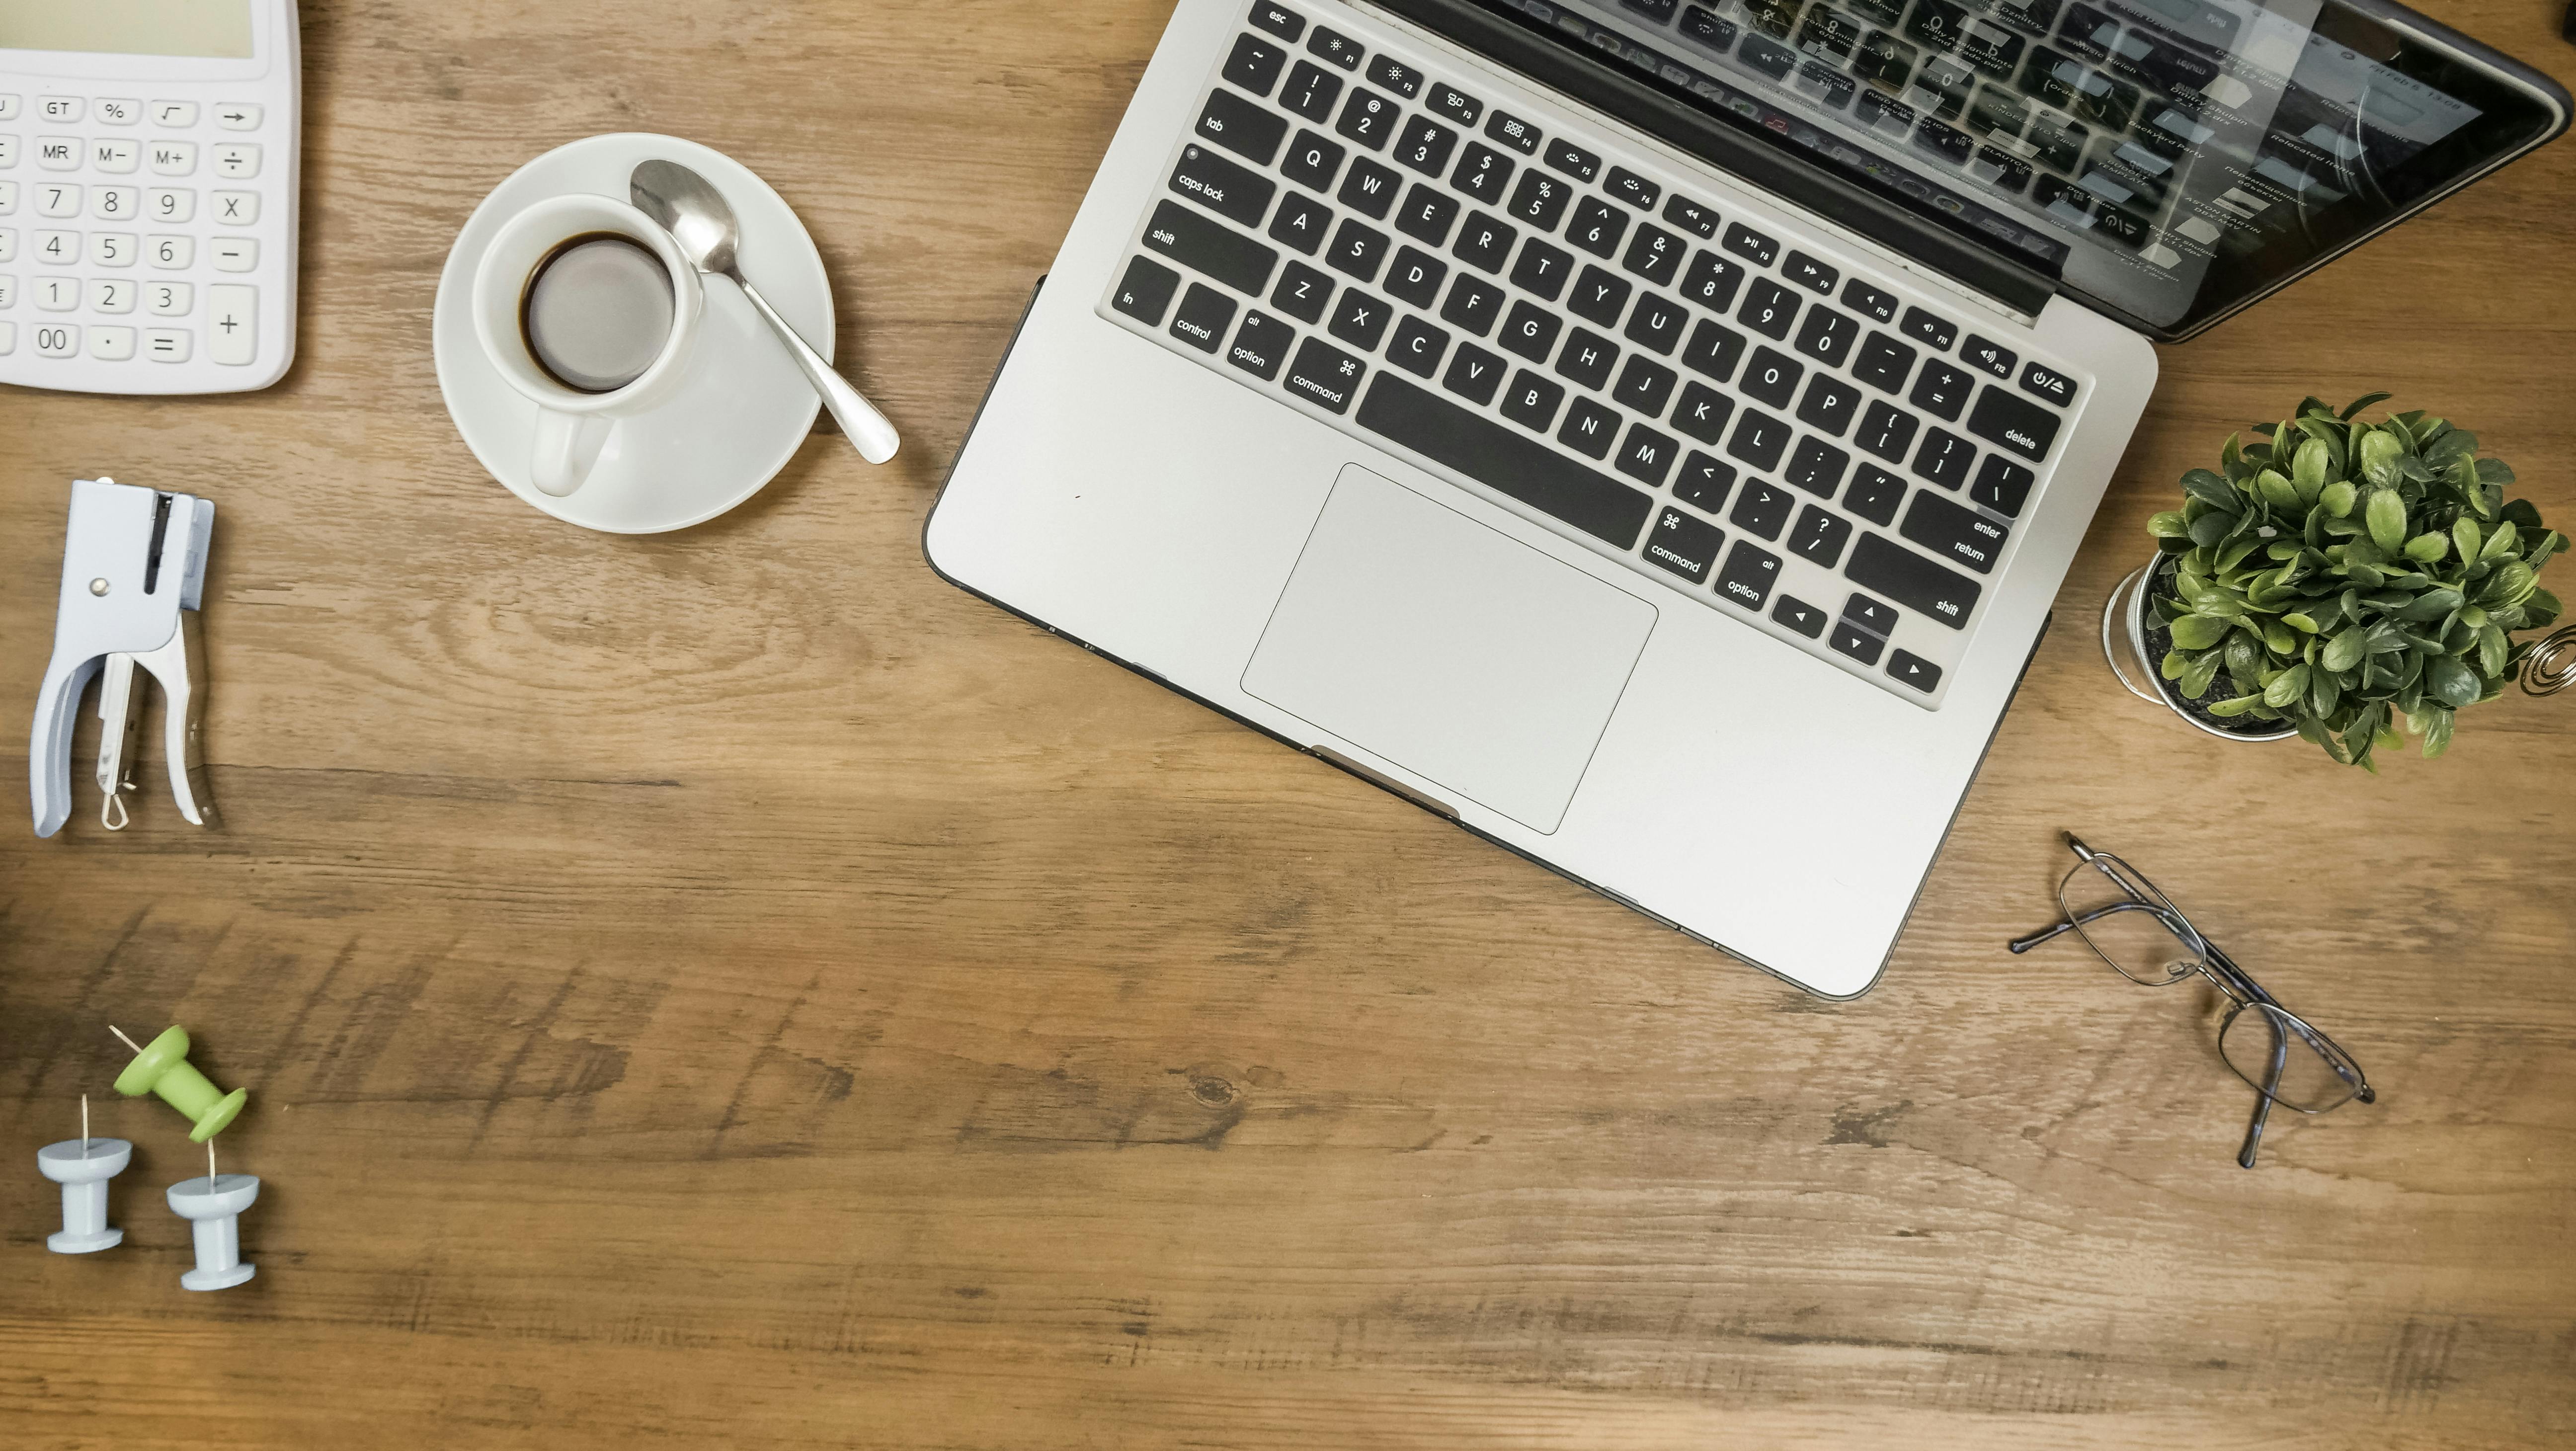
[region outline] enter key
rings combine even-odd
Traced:
[[[1942,557],[1962,564],[1982,574],[1991,572],[2009,536],[2009,528],[1927,490],[1918,490],[1899,530],[1904,537]]]

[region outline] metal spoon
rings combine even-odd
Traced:
[[[629,176],[632,203],[671,232],[681,251],[701,273],[729,276],[788,348],[854,446],[870,463],[883,463],[894,455],[900,443],[895,428],[791,327],[740,272],[736,260],[739,231],[734,214],[720,193],[697,172],[671,161],[656,159],[640,163]]]

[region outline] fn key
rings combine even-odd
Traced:
[[[1180,280],[1178,273],[1142,256],[1132,258],[1112,300],[1115,309],[1152,327],[1160,325]]]

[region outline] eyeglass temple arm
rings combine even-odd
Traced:
[[[2277,1025],[2273,1025],[2273,1045],[2263,1087],[2258,1096],[2237,1161],[2241,1167],[2250,1170],[2255,1166],[2260,1143],[2287,1060],[2288,1044]]]
[[[2163,917],[2162,911],[2151,904],[2133,900],[2114,902],[2061,921],[2051,927],[2009,942],[2007,948],[2017,954],[2024,953],[2069,931],[2075,930],[2112,913],[2131,911],[2147,911]]]

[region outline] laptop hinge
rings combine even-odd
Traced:
[[[1753,185],[1889,249],[2024,318],[2036,318],[2057,290],[2056,278],[1970,240],[1949,226],[1800,159],[1753,134],[1748,124],[1711,114],[1653,82],[1615,70],[1599,59],[1568,49],[1516,19],[1469,0],[1365,0],[1369,6],[1400,16],[1581,103],[1629,124]]]

